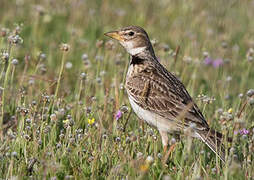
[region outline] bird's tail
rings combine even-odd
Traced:
[[[198,134],[200,138],[215,154],[219,156],[220,159],[224,162],[225,162],[225,150],[224,146],[222,142],[224,138],[224,136],[220,133],[214,130],[210,129],[209,130],[203,131],[198,132]],[[227,139],[228,142],[232,142],[232,139],[230,138]]]

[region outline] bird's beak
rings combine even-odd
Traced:
[[[124,40],[119,33],[119,31],[111,31],[104,34],[105,35],[114,39],[115,39],[119,41],[123,41]]]

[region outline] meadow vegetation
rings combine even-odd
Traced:
[[[210,1],[198,0],[194,1],[180,0],[143,1],[139,0],[45,0],[41,1],[31,0],[0,0],[0,179],[165,179],[254,179],[254,173],[254,58],[254,0],[220,0]],[[182,80],[189,92],[204,114],[210,126],[228,136],[233,137],[233,144],[224,143],[228,149],[227,161],[224,165],[201,141],[182,136],[170,135],[170,145],[177,144],[165,162],[160,136],[156,130],[140,121],[131,109],[124,86],[125,75],[129,61],[128,55],[121,46],[103,35],[107,31],[118,29],[128,25],[138,25],[146,29],[152,41],[157,56],[163,65]]]

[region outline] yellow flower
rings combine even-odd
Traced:
[[[145,163],[146,164],[142,164],[140,167],[141,172],[146,172],[149,168],[149,164]]]
[[[68,124],[69,122],[69,120],[67,119],[65,120],[63,120],[64,125],[65,124]]]
[[[88,118],[88,124],[92,125],[93,123],[94,125],[95,119],[96,118],[90,118],[92,119]]]
[[[228,108],[228,113],[230,113],[230,115],[233,111],[233,109],[231,107],[229,110]]]

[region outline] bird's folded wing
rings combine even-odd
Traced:
[[[182,128],[189,127],[191,123],[194,123],[198,129],[202,130],[208,128],[208,125],[199,109],[193,101],[181,82],[175,77],[167,72],[168,74],[164,75],[157,71],[153,71],[153,73],[146,72],[142,72],[142,74],[137,74],[129,78],[129,79],[126,83],[126,88],[129,94],[135,101],[139,106],[146,110],[148,110],[161,116],[166,119],[176,121]],[[170,79],[166,77],[170,75]]]

